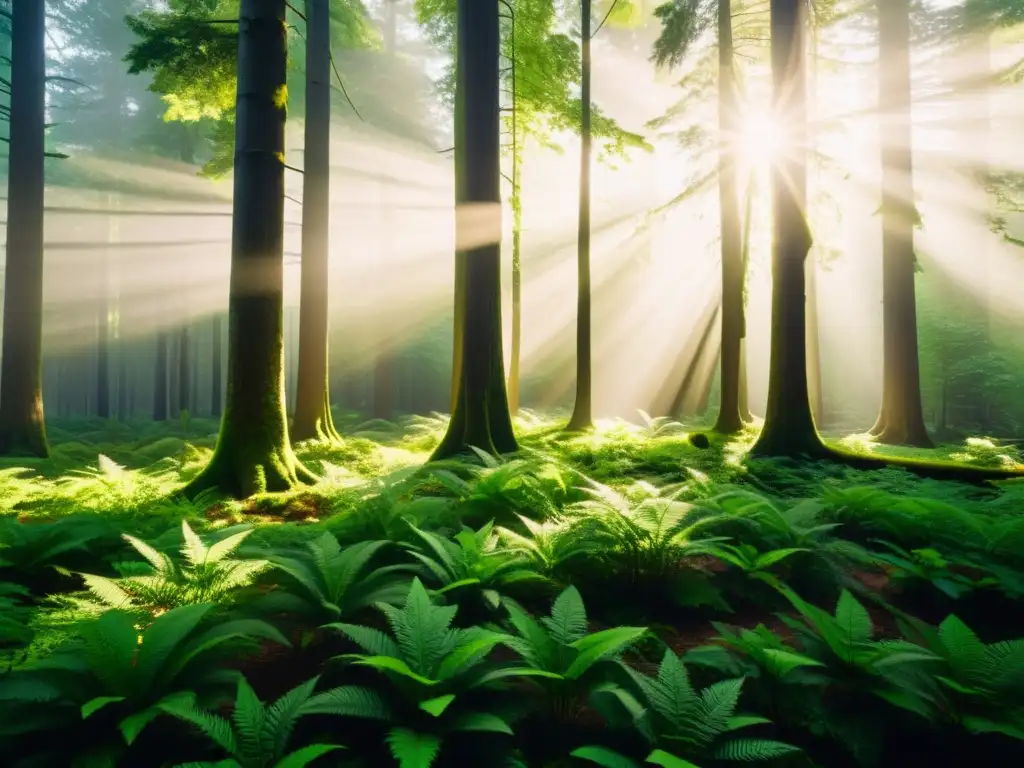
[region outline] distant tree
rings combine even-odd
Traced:
[[[229,307],[227,395],[217,445],[209,464],[183,491],[189,498],[211,487],[239,498],[266,491],[284,491],[314,477],[296,459],[289,440],[284,398],[283,310],[285,129],[287,110],[287,31],[285,21],[286,0],[242,0],[239,19],[237,81],[239,118],[236,122],[231,270]]]
[[[42,386],[43,255],[44,243],[44,178],[46,114],[46,5],[40,0],[14,0],[11,5],[11,92],[9,112],[10,132],[9,136],[7,230],[3,323],[2,364],[0,368],[0,454],[47,457],[49,452],[44,421]]]
[[[455,106],[455,151],[456,240],[462,250],[456,253],[455,312],[457,320],[455,337],[458,381],[454,389],[456,400],[446,434],[431,459],[442,459],[476,448],[496,455],[517,450],[507,399],[502,346],[500,245],[501,161],[499,116],[500,102],[499,55],[500,51],[499,0],[457,0],[457,46]]]
[[[924,423],[920,380],[915,279],[918,267],[914,246],[914,230],[920,221],[914,198],[911,117],[910,0],[878,0],[879,58],[879,110],[881,114],[883,306],[883,390],[880,414],[871,431],[880,442],[925,447],[932,445]]]

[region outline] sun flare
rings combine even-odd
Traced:
[[[785,142],[785,129],[780,120],[768,110],[755,109],[746,113],[743,119],[744,127],[737,140],[739,151],[743,160],[749,167],[770,166],[783,149]]]

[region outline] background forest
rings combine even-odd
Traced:
[[[13,768],[435,766],[714,768],[743,763],[826,767],[1024,765],[1024,396],[1024,207],[1017,130],[1024,115],[1024,3],[1011,0],[0,0],[0,162],[7,187],[0,387],[0,762]]]

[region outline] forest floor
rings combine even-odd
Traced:
[[[339,445],[299,444],[296,452],[323,480],[315,486],[236,502],[205,495],[190,503],[174,493],[206,464],[216,440],[217,422],[199,419],[166,425],[57,421],[49,426],[53,453],[49,461],[0,460],[0,580],[27,589],[32,611],[27,623],[34,637],[8,658],[11,669],[27,668],[66,643],[94,599],[104,601],[103,581],[81,582],[81,572],[117,581],[137,600],[129,582],[152,557],[120,537],[125,533],[170,554],[182,545],[182,521],[208,542],[254,527],[235,554],[249,559],[300,550],[328,531],[344,546],[363,541],[391,541],[436,559],[434,596],[455,595],[461,621],[494,622],[497,595],[512,596],[533,614],[544,615],[559,588],[572,583],[588,605],[591,632],[626,624],[648,627],[649,633],[626,654],[634,668],[652,674],[667,647],[701,670],[751,675],[751,670],[707,652],[710,643],[722,644],[728,625],[752,630],[762,624],[771,639],[814,659],[814,642],[832,643],[814,604],[841,622],[851,610],[843,595],[863,602],[875,639],[909,638],[906,622],[917,618],[935,626],[953,612],[989,644],[1024,636],[1024,480],[970,485],[917,477],[900,469],[860,470],[837,464],[745,459],[754,432],[696,448],[682,425],[657,422],[643,427],[620,421],[599,424],[593,434],[565,437],[555,421],[524,412],[517,424],[522,450],[515,458],[422,466],[444,432],[445,416],[413,417],[399,425],[338,413],[337,424],[345,439]],[[851,704],[844,702],[841,715],[817,712],[825,730],[773,715],[780,733],[824,765],[869,764],[868,751],[893,766],[911,737],[882,735],[884,724],[869,716],[856,739],[843,731]],[[866,436],[850,436],[831,443],[861,453],[950,460],[983,467],[1022,467],[1016,450],[981,438],[924,452],[876,447]],[[272,652],[244,670],[263,698],[279,696],[321,668],[318,639],[300,662]],[[479,550],[507,549],[537,572],[520,582],[485,564]],[[975,727],[971,734],[999,731],[992,747],[971,739],[971,755],[1007,755],[1006,728]],[[963,745],[947,739],[933,749],[950,766]],[[466,586],[483,589],[484,603],[473,603]],[[437,548],[441,539],[457,557],[449,563]],[[758,658],[746,639],[738,660]],[[463,526],[484,536],[459,539]],[[528,765],[556,765],[548,754]],[[574,736],[590,736],[584,717]],[[1024,722],[1011,736],[1024,742]],[[994,757],[986,765],[1015,765]],[[0,621],[0,657],[5,644]]]

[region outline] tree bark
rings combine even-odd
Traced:
[[[511,321],[512,325],[511,336],[510,364],[508,378],[508,395],[510,412],[514,415],[518,412],[520,394],[520,367],[522,340],[522,294],[521,249],[522,211],[519,146],[520,137],[516,135],[517,127],[513,124],[514,143],[512,161],[512,186],[511,205],[513,217],[512,236],[512,245],[511,298],[512,304]]]
[[[295,411],[291,432],[292,441],[315,439],[331,442],[341,440],[333,422],[330,403],[329,364],[329,294],[331,90],[329,0],[307,0],[305,149],[304,154],[301,286],[299,329],[299,349]]]
[[[881,117],[882,171],[883,347],[883,394],[879,418],[871,431],[882,443],[928,447],[932,445],[924,423],[920,384],[915,291],[916,257],[914,249],[914,229],[918,221],[914,197],[911,117],[910,11],[909,0],[886,0],[878,3],[879,25],[879,110]]]
[[[47,457],[49,453],[43,412],[42,365],[45,120],[45,4],[39,0],[15,0],[12,5],[12,81],[9,116],[8,205],[2,355],[0,374],[0,454]]]
[[[806,142],[806,111],[805,0],[771,0],[771,49],[774,113],[786,117],[789,145],[777,156],[772,172],[773,232],[772,270],[773,274],[771,344],[768,401],[763,429],[751,451],[753,455],[823,457],[829,454],[816,429],[809,402],[806,347],[805,263],[812,242],[801,200],[805,197],[807,161]]]
[[[190,329],[187,319],[179,331],[178,356],[177,360],[178,366],[177,383],[178,387],[177,412],[179,416],[186,413],[191,414],[191,401],[190,397],[191,391],[191,346]]]
[[[455,156],[457,229],[467,210],[493,211],[497,221],[492,241],[456,253],[456,339],[462,351],[457,350],[455,368],[459,376],[455,404],[447,433],[431,458],[440,459],[466,452],[472,447],[494,454],[513,452],[517,449],[508,406],[502,348],[501,310],[500,229],[499,24],[499,0],[458,0],[458,43],[456,85],[456,142]],[[457,232],[457,243],[469,242]]]
[[[211,404],[211,416],[219,418],[222,414],[222,400],[223,396],[222,375],[222,316],[220,312],[214,312],[212,319]]]
[[[237,498],[261,492],[287,491],[312,476],[296,459],[289,440],[284,395],[283,306],[283,231],[287,53],[285,0],[242,0],[240,12],[234,176],[233,223],[229,309],[227,394],[217,445],[209,465],[183,490],[191,499],[204,490],[215,488]]]
[[[740,398],[741,345],[743,334],[743,313],[744,289],[742,223],[739,210],[737,168],[734,148],[739,129],[739,108],[735,81],[731,2],[727,0],[718,0],[719,81],[718,105],[719,115],[719,195],[721,236],[721,277],[722,281],[720,407],[714,430],[723,434],[734,434],[743,428]]]
[[[593,426],[592,388],[592,326],[590,253],[591,237],[591,186],[590,182],[592,139],[591,130],[591,80],[592,76],[591,31],[592,0],[581,0],[581,134],[578,230],[578,282],[576,343],[576,388],[574,408],[567,427],[567,431],[583,431]]]

